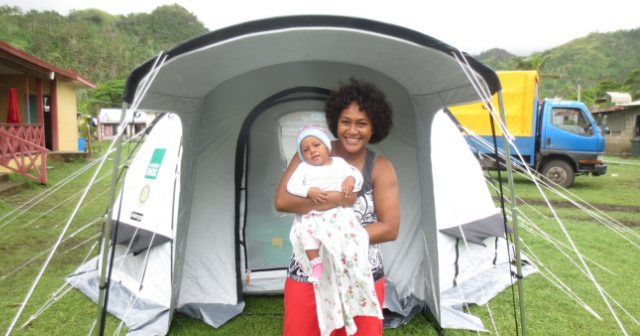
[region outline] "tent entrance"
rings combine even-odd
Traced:
[[[294,215],[275,211],[274,205],[277,186],[288,165],[296,151],[296,138],[300,127],[312,124],[326,126],[323,109],[328,90],[317,88],[295,88],[276,95],[278,97],[269,102],[273,97],[262,103],[248,116],[242,130],[237,154],[243,159],[236,161],[236,173],[241,170],[237,216],[238,220],[241,269],[247,272],[284,271],[288,269],[292,251],[289,235]]]

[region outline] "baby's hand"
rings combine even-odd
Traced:
[[[351,198],[352,192],[354,188],[355,180],[354,176],[349,176],[343,181],[342,186],[342,191],[345,195],[346,198]]]
[[[313,200],[314,203],[318,204],[325,203],[328,198],[328,193],[322,190],[317,187],[313,187],[311,188],[310,188],[307,194],[307,197]]]

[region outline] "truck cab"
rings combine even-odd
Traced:
[[[572,185],[576,174],[597,176],[605,174],[608,167],[602,161],[604,150],[604,138],[584,104],[576,101],[552,100],[538,100],[539,74],[535,71],[498,71],[502,87],[508,132],[512,135],[517,152],[510,144],[512,157],[521,165],[527,165],[555,183],[565,188]],[[460,106],[455,106],[447,108],[465,129],[467,141],[474,152],[478,151],[482,153],[479,157],[488,169],[504,169],[503,159],[498,159],[494,147],[485,145],[494,143],[493,136],[495,132],[495,145],[500,149],[505,149],[500,130],[497,125],[491,126],[490,115],[486,105],[482,102]],[[497,95],[493,95],[492,107],[499,107]],[[484,140],[473,139],[476,135]]]
[[[551,100],[546,100],[540,103],[537,141],[536,170],[552,181],[562,186],[567,187],[573,183],[575,173],[597,176],[605,174],[608,167],[602,161],[604,149],[604,139],[590,113],[583,103],[575,101]]]

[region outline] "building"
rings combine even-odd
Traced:
[[[40,166],[42,158],[46,159],[46,152],[78,152],[78,133],[76,95],[77,89],[95,89],[96,85],[75,72],[61,69],[0,40],[0,141],[2,137],[29,143],[30,152],[15,152],[21,146],[10,146],[14,153],[1,153],[0,172],[14,171],[25,175],[33,167],[30,158],[35,158],[35,167]],[[15,89],[21,124],[6,124],[9,110],[9,97],[11,89]],[[35,177],[27,174],[30,178],[46,183],[46,176],[42,179],[42,174],[46,174],[46,168]],[[14,157],[25,158],[28,163],[17,162]],[[11,135],[21,139],[16,140]]]
[[[121,109],[107,108],[101,108],[98,118],[100,123],[101,140],[106,141],[113,140],[117,132],[117,128],[121,121],[120,119],[122,111]],[[137,111],[127,110],[125,120],[129,123],[125,129],[124,138],[127,139],[145,129],[152,120],[148,120],[146,112]]]
[[[640,137],[640,101],[637,101],[613,106],[593,109],[590,111],[596,120],[599,127],[603,132],[605,140],[605,154],[610,155],[618,155],[631,152],[631,144],[630,140],[636,137]]]

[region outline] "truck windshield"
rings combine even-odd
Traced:
[[[572,108],[552,108],[551,115],[551,124],[556,127],[580,136],[592,136],[593,132],[592,125],[580,109]]]

